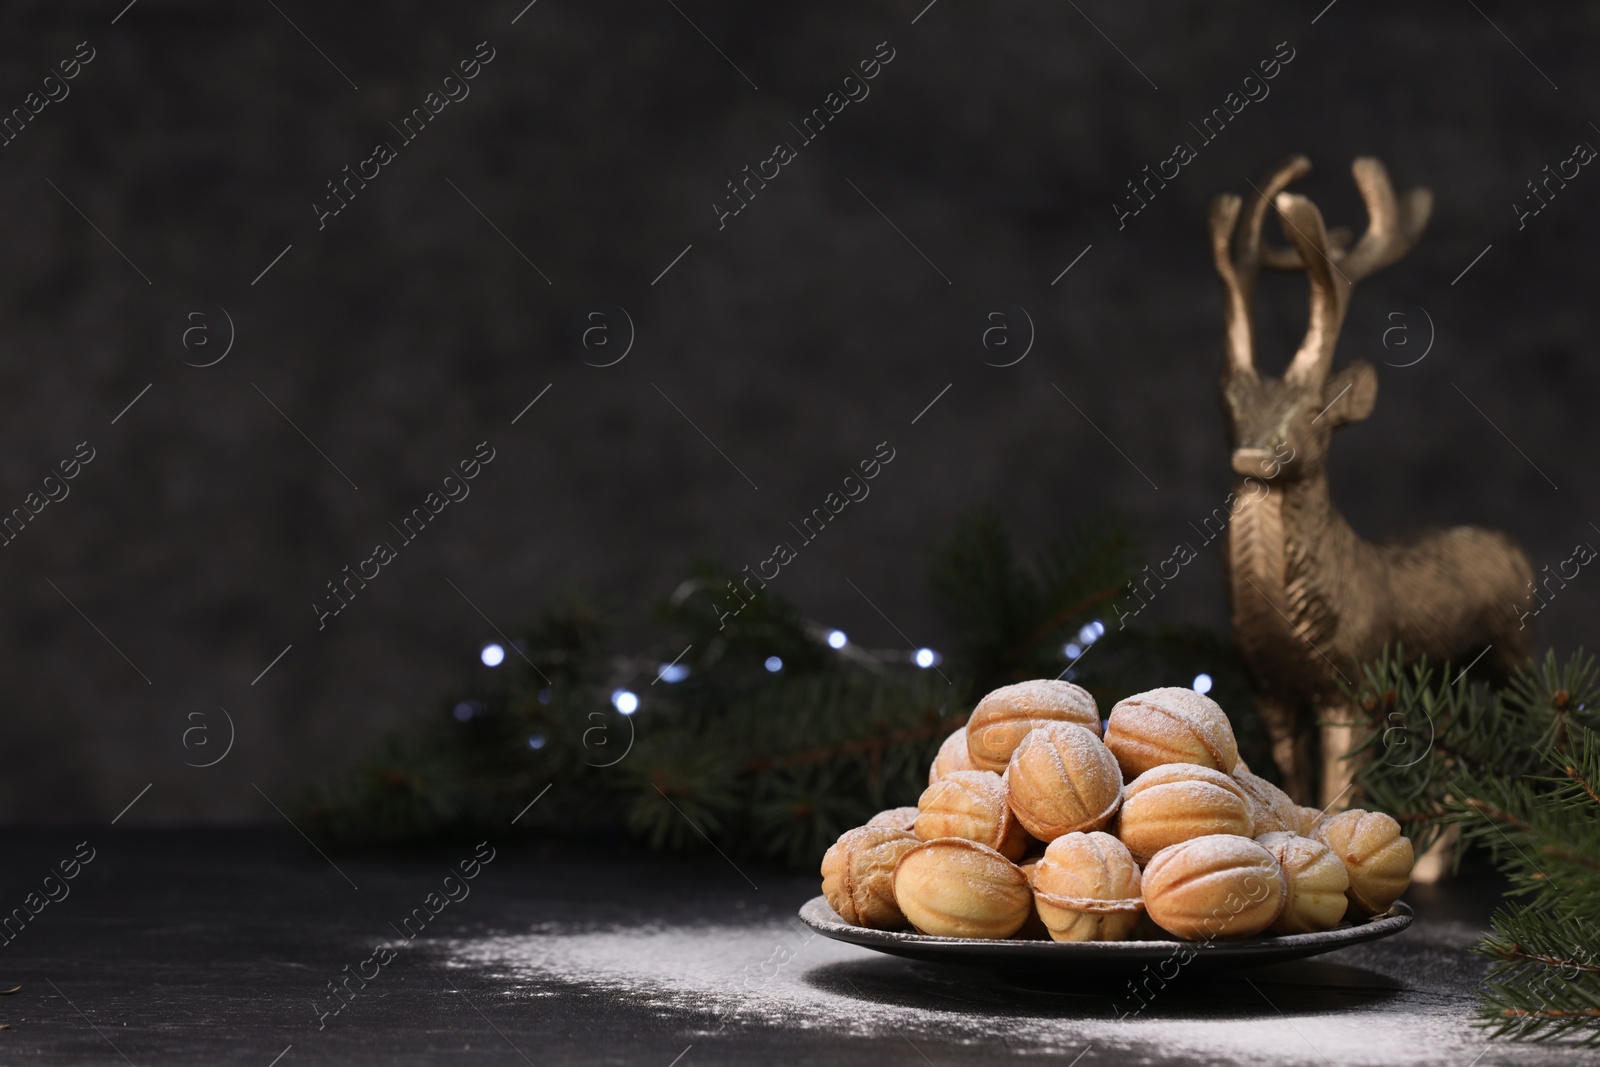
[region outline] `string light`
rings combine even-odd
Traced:
[[[1089,648],[1105,633],[1105,627],[1103,622],[1099,620],[1094,620],[1081,627],[1076,636],[1076,640],[1067,643],[1062,649],[1064,656],[1070,660],[1075,661],[1085,654]]]
[[[775,655],[766,658],[764,664],[765,668],[768,672],[777,673],[783,669],[783,660],[779,657]]]
[[[460,722],[466,722],[473,718],[481,708],[476,701],[464,701],[455,705],[452,713],[454,718]]]
[[[849,642],[846,634],[842,631],[835,629],[828,632],[826,636],[827,644],[834,649],[841,649]]]
[[[1191,687],[1194,691],[1200,694],[1206,694],[1212,689],[1213,681],[1210,675],[1205,673],[1201,673],[1196,676],[1193,681]]]
[[[914,661],[917,666],[925,669],[933,667],[937,663],[940,658],[938,654],[931,649],[927,648],[921,648],[916,651],[914,657]]]
[[[619,688],[611,693],[611,702],[618,712],[624,715],[631,715],[639,708],[639,699],[636,694],[626,689]]]
[[[533,750],[539,750],[543,748],[546,742],[546,738],[542,735],[536,734],[529,737],[527,743],[529,748]]]
[[[671,684],[683,681],[689,676],[690,670],[687,665],[676,663],[661,666],[658,677],[663,681]]]
[[[491,643],[483,646],[480,652],[481,662],[486,666],[493,668],[501,664],[505,658],[505,650],[500,644]]]

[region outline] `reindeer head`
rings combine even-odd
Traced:
[[[1370,214],[1367,232],[1352,246],[1348,230],[1326,231],[1320,212],[1308,199],[1283,190],[1311,170],[1305,156],[1294,156],[1283,163],[1256,192],[1239,227],[1242,198],[1228,193],[1214,199],[1210,215],[1214,260],[1226,293],[1226,360],[1221,386],[1230,426],[1233,469],[1237,475],[1291,480],[1322,473],[1332,429],[1367,418],[1374,406],[1378,380],[1370,363],[1360,359],[1330,377],[1332,357],[1354,282],[1401,258],[1418,240],[1431,210],[1431,192],[1415,188],[1398,201],[1384,166],[1375,158],[1358,158],[1351,167]],[[1310,315],[1306,335],[1282,379],[1263,378],[1255,370],[1251,305],[1255,283],[1260,268],[1306,271],[1310,282]],[[1264,246],[1260,232],[1269,206],[1277,213],[1291,249]]]

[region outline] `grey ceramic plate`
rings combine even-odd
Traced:
[[[987,940],[935,937],[909,932],[875,930],[847,925],[819,894],[800,909],[799,916],[808,925],[829,938],[915,960],[978,967],[1002,974],[1013,973],[1036,978],[1053,971],[1063,976],[1093,974],[1101,978],[1109,971],[1132,972],[1153,964],[1172,966],[1175,959],[1188,969],[1211,970],[1264,966],[1320,954],[1397,934],[1412,924],[1412,911],[1405,903],[1396,902],[1387,913],[1372,920],[1321,932],[1198,943],[1172,940],[1066,943],[1043,940]]]

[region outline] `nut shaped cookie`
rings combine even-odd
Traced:
[[[961,838],[942,838],[919,844],[902,855],[894,875],[894,895],[903,914],[918,932],[938,936],[1003,940],[1019,932],[1033,912],[1032,893],[1022,870],[992,848]]]
[[[1385,813],[1351,809],[1322,820],[1313,830],[1312,839],[1325,843],[1344,864],[1349,877],[1348,897],[1351,915],[1364,918],[1383,913],[1403,894],[1408,886],[1414,861],[1413,845],[1409,839],[1401,835],[1399,824]]]
[[[970,757],[977,768],[999,772],[1007,766],[1015,749],[1031,729],[1049,722],[1075,723],[1098,737],[1101,727],[1098,706],[1088,691],[1070,682],[1058,680],[1032,680],[1002,687],[991,692],[980,701],[970,717],[966,730]]]
[[[929,780],[930,785],[946,774],[961,770],[978,770],[968,752],[966,728],[964,725],[948,736],[941,745],[930,767]]]
[[[1115,760],[1096,735],[1073,723],[1051,722],[1031,730],[1016,747],[1005,775],[1010,807],[1030,834],[1047,842],[1069,833],[1103,829],[1116,813],[1122,794],[1121,774]]]
[[[1338,926],[1347,908],[1346,892],[1350,883],[1344,864],[1325,844],[1290,832],[1271,832],[1257,837],[1257,842],[1267,848],[1278,861],[1285,877],[1288,894],[1283,912],[1269,930],[1276,935],[1329,930]]]
[[[1253,837],[1255,826],[1251,800],[1242,785],[1233,777],[1216,770],[1193,764],[1167,764],[1146,771],[1126,786],[1115,832],[1138,862],[1145,863],[1164,848],[1199,837],[1221,834]]]
[[[965,838],[997,850],[1009,860],[1021,859],[1031,840],[1007,802],[1007,786],[1001,775],[988,771],[956,771],[944,776],[926,788],[920,798],[912,833],[924,842],[938,838]]]
[[[1114,706],[1108,720],[1105,740],[1121,766],[1125,780],[1129,781],[1153,767],[1171,763],[1192,763],[1231,774],[1238,763],[1237,743],[1225,713],[1215,701],[1190,689],[1170,687],[1155,689],[1125,698]]]
[[[1256,836],[1272,832],[1284,832],[1299,833],[1300,808],[1286,793],[1274,784],[1246,770],[1236,767],[1231,776],[1244,791],[1251,804]]]
[[[1068,834],[1051,841],[1032,878],[1036,911],[1054,941],[1125,941],[1139,921],[1143,908],[1140,870],[1126,847],[1111,834],[1097,832]]]
[[[883,810],[867,821],[866,826],[871,827],[887,826],[908,833],[913,832],[914,823],[919,814],[919,809],[913,806],[909,806]]]
[[[1307,806],[1299,806],[1297,811],[1294,829],[1299,835],[1307,837],[1312,836],[1312,832],[1324,816],[1323,810]]]
[[[894,873],[900,859],[920,842],[911,834],[891,828],[866,826],[847,831],[826,852],[821,865],[823,893],[829,904],[845,921],[853,925],[882,929],[903,928],[907,923],[894,897]]]
[[[1268,929],[1279,918],[1287,898],[1287,884],[1277,861],[1266,847],[1240,835],[1215,835],[1197,838],[1161,850],[1144,869],[1142,887],[1147,914],[1156,924],[1173,935],[1188,940],[1252,936]]]

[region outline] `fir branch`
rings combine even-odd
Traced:
[[[1478,797],[1470,796],[1463,801],[1466,808],[1481,814],[1493,824],[1498,823],[1520,831],[1536,842],[1535,850],[1539,854],[1600,871],[1600,860],[1558,842],[1562,839],[1548,828],[1540,826],[1528,819],[1520,817]]]
[[[1600,800],[1600,745],[1595,660],[1580,652],[1560,662],[1552,651],[1497,686],[1468,680],[1448,667],[1440,674],[1425,663],[1407,664],[1400,649],[1388,649],[1376,662],[1365,665],[1350,697],[1366,722],[1362,751],[1372,755],[1356,774],[1378,806],[1394,812],[1420,847],[1451,823],[1461,826],[1463,847],[1485,847],[1512,884],[1507,894],[1522,901],[1497,912],[1477,951],[1494,961],[1483,988],[1479,1019],[1495,1036],[1600,1044],[1600,822],[1595,816]],[[1411,730],[1425,720],[1431,727],[1431,743],[1420,757],[1396,748],[1386,730]]]
[[[1062,642],[1079,634],[1127,578],[1131,539],[1113,526],[1085,527],[1026,555],[1018,554],[993,512],[962,517],[935,555],[928,578],[955,640],[942,671],[919,670],[903,652],[829,647],[823,628],[755,576],[701,560],[654,611],[645,648],[617,648],[618,625],[594,604],[572,599],[542,611],[514,642],[518,651],[480,685],[441,703],[432,717],[387,747],[381,756],[310,794],[304,808],[313,835],[335,845],[422,840],[499,828],[551,782],[560,786],[518,822],[520,830],[624,828],[655,849],[710,849],[813,866],[838,834],[883,808],[913,803],[926,786],[929,763],[943,738],[960,725],[977,696],[1002,683],[1063,674]],[[1222,637],[1205,631],[1109,633],[1082,682],[1104,700],[1156,684],[1184,684],[1202,670],[1214,676],[1218,698],[1236,712],[1241,751],[1248,751],[1256,727],[1242,673]],[[667,662],[678,668],[670,680],[659,674]],[[1135,664],[1124,679],[1111,668]]]
[[[1593,973],[1600,974],[1600,966],[1570,958],[1562,958],[1524,950],[1520,945],[1512,945],[1507,948],[1493,950],[1494,957],[1501,961],[1511,963],[1534,963],[1544,966],[1572,969]]]
[[[1564,768],[1566,775],[1579,785],[1587,795],[1595,804],[1600,805],[1600,796],[1584,777],[1578,771],[1575,767],[1569,765]]]
[[[900,730],[883,736],[853,740],[830,746],[820,746],[779,756],[750,759],[743,764],[743,770],[753,773],[777,767],[789,767],[852,755],[880,753],[888,746],[906,742],[923,741],[934,738],[941,740],[964,723],[965,715],[950,718],[939,718],[928,725]],[[931,714],[937,714],[936,709],[929,709]]]
[[[1021,642],[1002,655],[1001,663],[1008,666],[1014,664],[1068,624],[1093,609],[1114,600],[1122,590],[1123,584],[1117,583],[1095,591],[1083,598],[1068,605],[1043,622]]]

